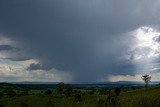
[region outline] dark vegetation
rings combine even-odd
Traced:
[[[141,79],[142,77],[142,79],[145,83],[145,87],[148,88],[148,84],[151,80],[152,77],[146,74],[144,75],[142,75]]]
[[[0,107],[160,107],[160,85],[156,85],[148,86],[148,82],[147,85],[148,88],[144,88],[146,87],[140,85],[136,86],[132,85],[133,86],[127,86],[123,85],[114,87],[115,86],[104,87],[104,85],[92,85],[80,85],[82,86],[76,85],[71,85],[63,83],[53,84],[52,88],[44,88],[44,84],[43,87],[36,85],[38,87],[36,90],[35,86],[31,85],[25,85],[25,87],[15,84],[1,83],[0,86]]]

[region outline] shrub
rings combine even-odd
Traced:
[[[52,94],[52,90],[51,89],[47,89],[45,92],[46,95],[51,95]]]
[[[114,91],[117,97],[119,95],[121,91],[121,87],[116,87]]]

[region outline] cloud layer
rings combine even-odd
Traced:
[[[58,72],[58,75],[62,75],[53,80],[60,80],[65,75],[70,75],[69,81],[78,82],[96,82],[110,75],[134,75],[144,73],[138,70],[146,71],[140,66],[145,62],[149,62],[147,66],[151,66],[151,64],[157,66],[150,58],[145,60],[134,60],[140,56],[147,56],[152,53],[153,50],[147,47],[139,48],[141,47],[136,48],[135,45],[142,45],[142,41],[137,40],[135,32],[143,26],[146,26],[150,28],[156,28],[159,32],[159,22],[160,24],[159,16],[160,2],[157,0],[140,0],[142,1],[136,0],[132,1],[126,0],[119,1],[103,0],[93,0],[89,1],[83,0],[45,0],[47,1],[39,0],[33,0],[21,1],[17,0],[11,1],[0,0],[0,30],[2,41],[0,38],[0,51],[2,50],[0,57],[4,59],[13,62],[32,60],[36,60],[36,63],[32,62],[25,67],[25,70],[31,75],[33,75],[33,71],[40,74],[43,70],[43,75],[50,73]],[[159,47],[159,37],[158,35],[153,39],[158,45],[154,45]],[[105,81],[109,81],[108,77]]]

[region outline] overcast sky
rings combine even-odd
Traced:
[[[143,74],[148,74],[152,75],[152,80],[159,81],[160,72],[160,35],[160,0],[83,0],[0,0],[0,81],[7,81],[11,82],[20,81],[31,81],[54,82],[70,82],[87,83],[94,82],[117,81],[140,81],[140,76]]]

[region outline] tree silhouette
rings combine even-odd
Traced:
[[[146,74],[144,75],[142,75],[141,79],[142,77],[142,79],[145,83],[145,87],[148,88],[148,84],[151,80],[152,77]]]

